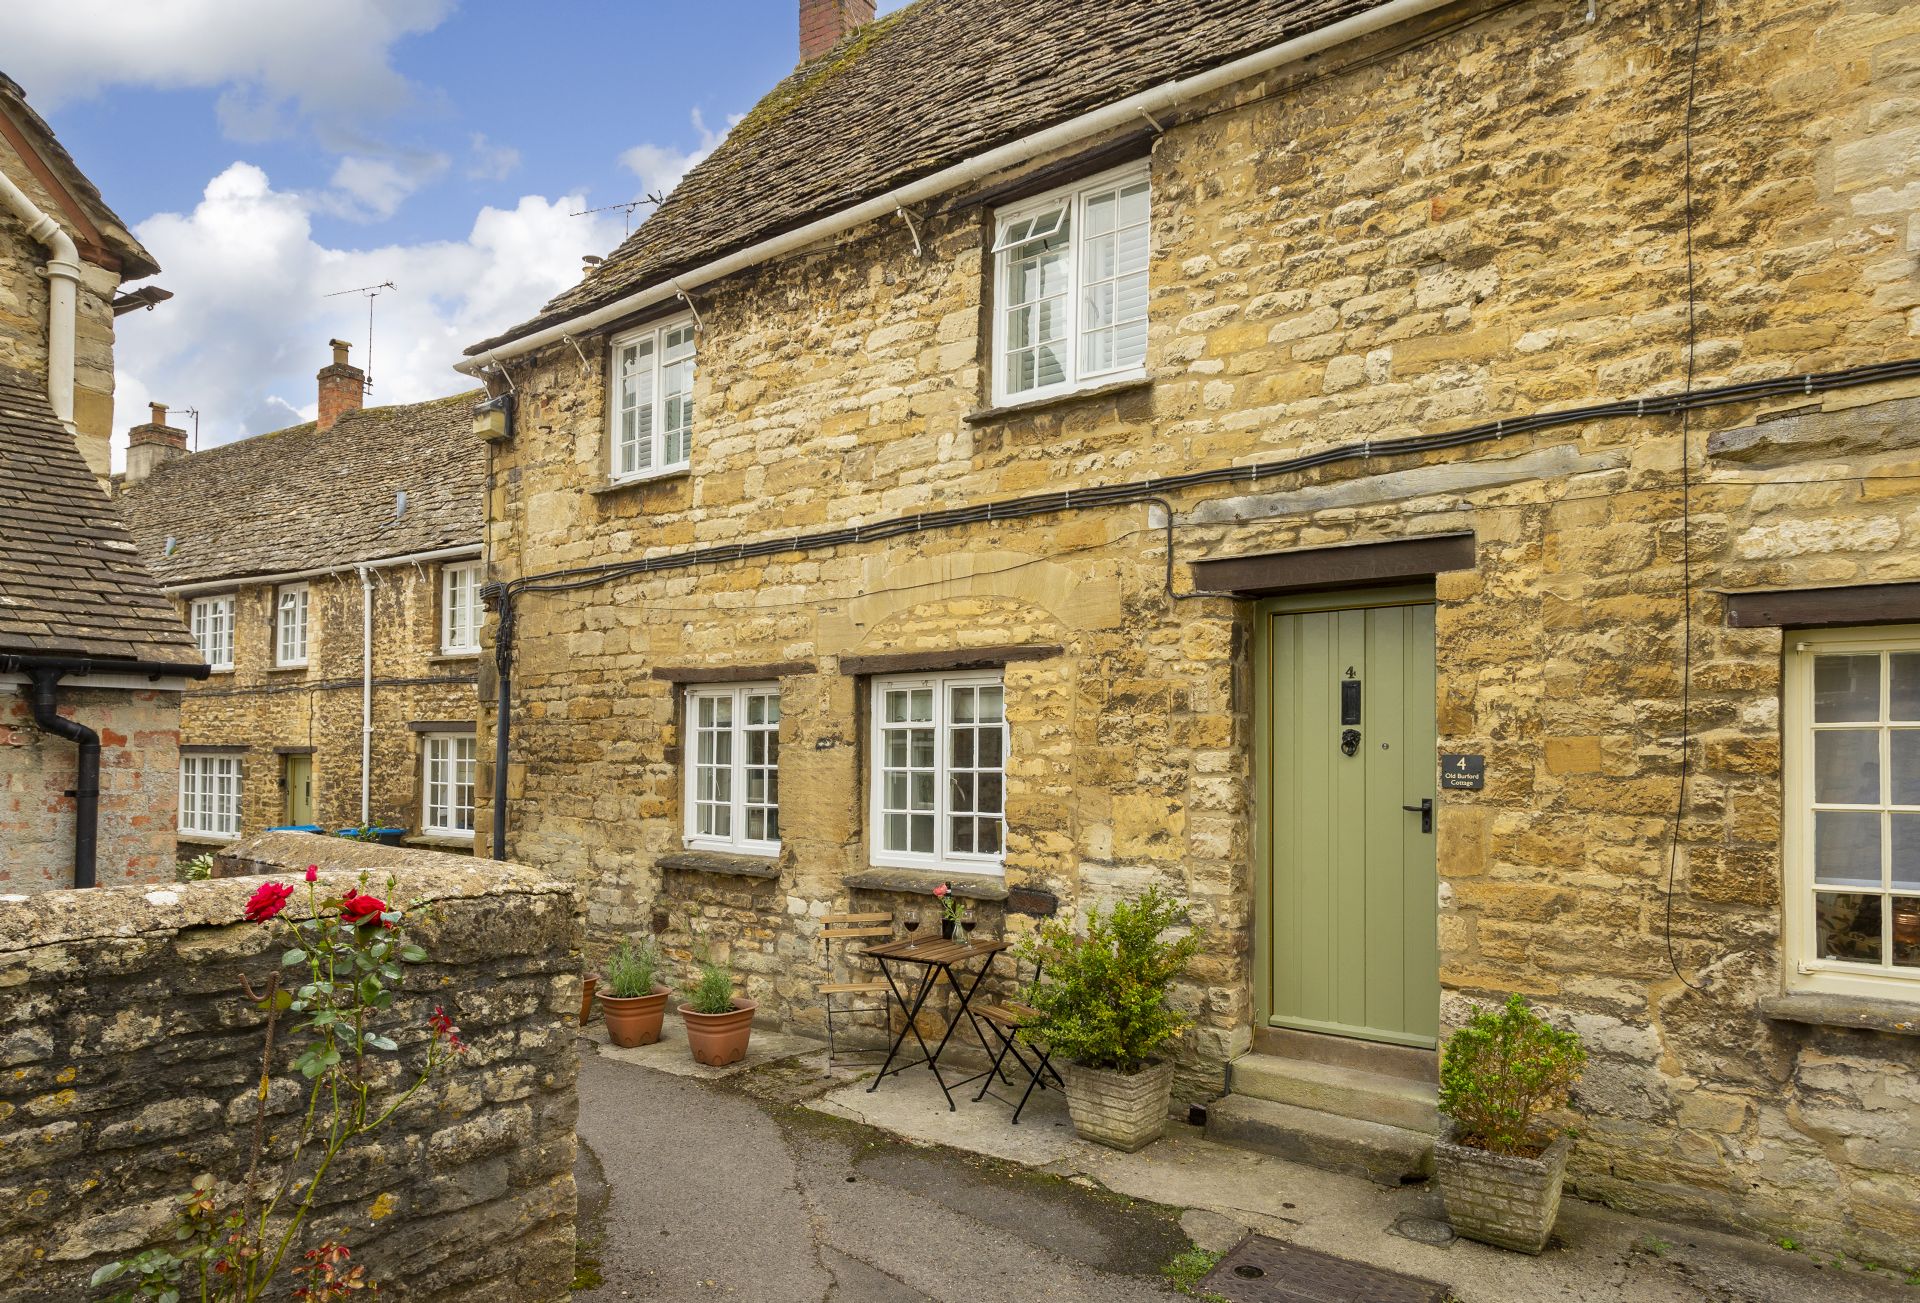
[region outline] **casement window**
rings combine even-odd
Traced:
[[[1920,999],[1920,625],[1859,630],[1787,631],[1785,735],[1787,929],[1790,985],[1842,994]]]
[[[776,854],[780,844],[778,775],[780,702],[777,684],[690,688],[687,692],[686,713],[690,760],[686,767],[686,844],[692,847],[755,854]]]
[[[281,587],[276,593],[274,634],[275,664],[281,667],[305,666],[308,660],[308,617],[309,587],[303,583]]]
[[[995,404],[1030,400],[1144,374],[1147,329],[1149,234],[1149,184],[1146,164],[1139,164],[997,211],[992,251],[995,293],[993,377]]]
[[[483,564],[477,561],[443,565],[441,573],[441,612],[440,649],[443,654],[463,654],[478,651],[482,616],[480,593]]]
[[[422,829],[427,835],[464,836],[474,832],[474,777],[476,740],[474,734],[430,733],[423,735],[423,790]]]
[[[193,599],[189,606],[189,626],[203,660],[215,670],[231,670],[234,663],[234,628],[235,596],[229,595]]]
[[[1000,872],[1004,854],[1004,782],[1007,742],[1002,679],[999,673],[970,672],[947,675],[880,678],[873,681],[872,716],[871,860],[879,866],[949,868],[963,872]]]
[[[239,755],[192,754],[181,757],[179,824],[180,833],[205,837],[230,838],[239,836],[241,824],[241,799],[242,759]]]
[[[616,337],[612,343],[609,413],[611,478],[617,482],[671,473],[689,466],[695,365],[695,323],[689,315]]]

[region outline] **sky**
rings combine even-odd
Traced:
[[[582,212],[665,193],[797,61],[797,0],[7,0],[0,22],[0,63],[163,268],[152,280],[175,298],[117,321],[115,465],[128,427],[144,419],[148,401],[166,402],[203,448],[311,418],[329,337],[352,341],[354,362],[367,365],[368,299],[357,288],[393,282],[374,299],[370,404],[413,402],[473,387],[451,368],[464,347],[525,317],[578,278],[584,254],[606,254],[629,229],[625,211]]]

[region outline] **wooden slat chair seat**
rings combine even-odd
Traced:
[[[1010,1056],[1029,1077],[1028,1085],[1014,1108],[1010,1124],[1017,1125],[1021,1114],[1035,1089],[1046,1089],[1046,1078],[1051,1077],[1055,1083],[1064,1088],[1060,1074],[1050,1065],[1051,1046],[1027,1044],[1027,1052],[1036,1057],[1031,1064],[1016,1044],[1020,1031],[1040,1021],[1039,1011],[1026,1004],[1009,999],[974,1007],[973,1012],[991,1028],[1001,1044],[974,1099],[977,1104],[989,1094],[996,1078],[1014,1084],[1006,1075],[1004,1064]],[[1039,981],[1040,969],[1036,968],[1034,983]]]
[[[839,1061],[843,1057],[837,1049],[835,1017],[872,1012],[889,1012],[892,999],[888,984],[882,979],[869,980],[825,981],[817,984],[816,989],[825,1001],[830,1063]],[[893,935],[893,914],[889,911],[852,913],[835,913],[824,916],[821,935],[824,955],[831,975],[834,944],[850,947],[855,942],[883,939]],[[835,996],[870,997],[881,996],[878,1002],[835,1004]]]

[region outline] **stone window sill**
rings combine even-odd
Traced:
[[[433,849],[457,849],[471,851],[474,846],[474,834],[448,835],[423,834],[402,838],[402,844],[406,846]]]
[[[469,651],[440,652],[428,657],[428,663],[436,665],[455,663],[476,663],[480,655],[480,649],[467,650]]]
[[[692,479],[691,467],[687,466],[652,474],[614,481],[588,489],[587,493],[592,496],[613,495],[685,479]]]
[[[271,675],[304,675],[310,668],[310,664],[304,662],[297,664],[277,664],[267,667],[266,672]]]
[[[779,860],[774,857],[741,855],[710,851],[689,850],[661,855],[654,862],[657,869],[775,880],[780,876]]]
[[[1149,389],[1156,383],[1152,375],[1140,375],[1108,383],[1025,401],[1020,401],[976,409],[962,416],[964,424],[981,424],[1005,418],[1020,417],[1067,405],[1095,402]]]
[[[178,844],[210,848],[223,848],[238,844],[241,839],[240,835],[227,836],[199,833],[181,832],[175,837]]]
[[[1004,901],[1009,894],[1005,879],[996,876],[976,874],[960,874],[937,870],[875,867],[849,874],[844,880],[849,887],[863,890],[932,895],[934,888],[949,883],[955,896],[986,901]]]
[[[1762,1015],[1771,1020],[1832,1027],[1885,1032],[1892,1034],[1920,1037],[1920,1003],[1809,992],[1796,992],[1763,999],[1758,1006]]]

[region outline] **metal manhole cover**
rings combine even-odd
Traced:
[[[1234,1303],[1443,1303],[1450,1293],[1446,1285],[1399,1274],[1257,1235],[1246,1238],[1206,1276],[1195,1291],[1203,1295],[1210,1292]]]

